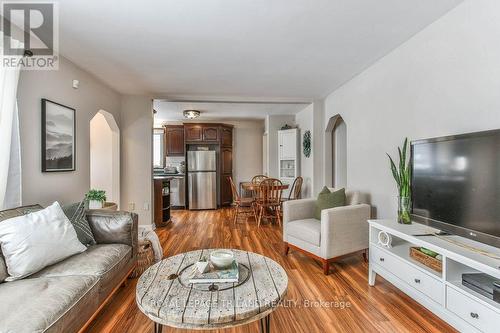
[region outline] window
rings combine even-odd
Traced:
[[[156,168],[164,168],[164,142],[165,144],[164,135],[164,130],[162,129],[154,129],[153,138],[153,167]]]

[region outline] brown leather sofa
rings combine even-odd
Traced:
[[[23,332],[78,332],[84,329],[130,274],[135,266],[137,254],[138,218],[136,214],[125,212],[117,212],[101,210],[88,211],[87,217],[97,243],[91,246],[84,252],[48,267],[24,279],[11,282],[0,282],[0,333]],[[26,212],[25,208],[17,208],[18,215]],[[0,267],[4,264],[0,251]],[[4,219],[0,211],[0,223]],[[3,214],[12,217],[12,209],[9,214]]]

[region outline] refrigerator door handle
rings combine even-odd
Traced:
[[[193,179],[193,175],[192,173],[188,173],[188,181],[189,195],[189,199],[190,209],[195,208],[190,206],[192,206],[191,203],[193,203],[193,192],[195,187],[194,184]]]

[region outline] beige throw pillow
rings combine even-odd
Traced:
[[[8,274],[6,281],[12,281],[24,278],[50,265],[58,262],[72,255],[83,252],[87,249],[78,239],[74,228],[60,207],[59,203],[56,202],[45,209],[22,216],[11,218],[0,223],[0,245],[6,263]]]

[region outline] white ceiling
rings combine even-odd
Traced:
[[[158,0],[72,0],[59,2],[60,14],[60,50],[63,55],[94,74],[122,93],[149,93],[156,97],[179,96],[226,96],[272,98],[291,100],[323,97],[360,72],[458,4],[461,0]]]
[[[172,102],[155,100],[153,109],[157,111],[155,115],[155,122],[168,121],[183,121],[187,120],[183,116],[183,110],[192,109],[201,111],[200,117],[196,119],[200,121],[207,120],[227,121],[230,120],[255,120],[257,119],[264,120],[266,115],[293,115],[306,108],[308,104],[293,104],[259,103],[221,103],[223,102],[209,103]]]

